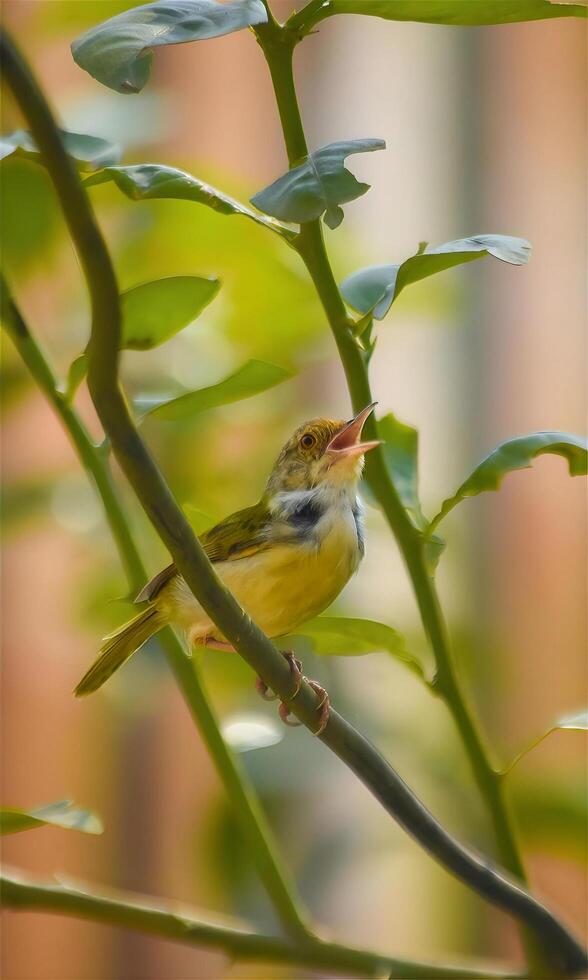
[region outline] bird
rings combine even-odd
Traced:
[[[234,513],[202,534],[199,540],[224,585],[232,592],[244,610],[272,640],[282,638],[325,610],[332,603],[358,568],[365,552],[362,508],[358,495],[358,484],[363,469],[365,453],[379,445],[379,441],[361,441],[363,425],[376,406],[373,402],[348,421],[315,418],[299,426],[282,449],[272,469],[260,502]],[[75,688],[75,697],[84,697],[99,689],[147,640],[169,624],[183,631],[190,645],[230,651],[234,649],[200,605],[173,562],[157,574],[141,589],[134,602],[145,605],[138,615],[103,639],[98,657]],[[309,681],[318,696],[319,735],[328,722],[329,700],[326,691],[316,681]],[[289,662],[295,686],[291,699],[298,693],[303,677],[300,664],[291,651],[281,651]],[[261,696],[272,698],[260,677],[256,685]],[[291,724],[287,706],[282,702],[279,713],[284,721]]]

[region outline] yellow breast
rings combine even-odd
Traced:
[[[337,509],[323,517],[317,535],[311,541],[283,544],[277,543],[253,556],[215,564],[215,570],[246,611],[268,636],[277,637],[290,633],[304,622],[325,610],[338,595],[358,567],[361,556],[355,519],[350,509],[341,512]],[[175,579],[172,618],[193,637],[206,636],[219,640],[225,639],[192,596],[182,579]]]

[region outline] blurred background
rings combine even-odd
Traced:
[[[497,442],[539,428],[582,432],[585,424],[586,54],[584,26],[573,19],[477,29],[435,27],[348,16],[330,19],[296,51],[296,76],[310,146],[359,137],[385,137],[388,151],[353,158],[352,169],[373,188],[346,209],[346,221],[326,238],[338,280],[361,266],[403,261],[423,239],[436,243],[481,232],[521,235],[534,244],[531,265],[516,269],[488,258],[406,289],[379,331],[371,378],[380,408],[419,428],[421,496],[429,516]],[[56,418],[6,340],[3,358],[3,803],[26,808],[68,796],[102,815],[106,833],[98,838],[49,828],[4,839],[4,860],[33,872],[66,875],[173,899],[216,913],[243,917],[262,930],[278,928],[223,792],[157,646],[143,651],[92,699],[75,701],[70,692],[96,653],[101,636],[128,616],[127,587],[101,509]],[[263,395],[179,422],[146,421],[143,431],[179,499],[214,520],[257,499],[273,460],[290,430],[312,414],[348,417],[349,405],[341,369],[319,303],[295,255],[255,224],[182,201],[131,202],[108,184],[90,192],[124,288],[165,275],[219,275],[223,290],[195,323],[155,352],[124,354],[122,371],[130,392],[188,390],[215,382],[252,356],[292,369],[294,379]],[[416,847],[337,760],[305,732],[279,728],[274,708],[256,697],[250,671],[238,657],[208,653],[200,658],[205,684],[266,808],[292,874],[320,929],[340,940],[401,956],[520,955],[512,923],[453,880]],[[437,575],[459,664],[496,756],[502,765],[557,717],[586,703],[586,512],[584,481],[570,479],[562,459],[543,456],[531,470],[512,474],[501,491],[464,502],[445,523],[448,546]],[[104,89],[74,65],[70,41],[88,27],[133,4],[89,0],[6,1],[2,16],[31,61],[66,129],[118,140],[126,162],[159,162],[181,167],[246,201],[287,167],[267,69],[252,34],[158,50],[150,83],[141,95],[123,97]],[[337,706],[376,744],[436,815],[460,838],[493,854],[491,832],[448,712],[398,663],[382,652],[361,658],[305,659],[305,671],[326,683]],[[2,163],[3,261],[23,312],[62,377],[88,337],[88,307],[81,276],[45,173],[32,162],[13,159]],[[3,976],[8,980],[180,980],[184,978],[292,976],[286,967],[233,964],[225,957],[71,919],[15,913],[3,915]],[[585,740],[579,733],[558,732],[522,761],[508,780],[532,885],[581,933],[586,919]],[[405,633],[411,650],[428,663],[429,654],[399,553],[377,510],[368,508],[366,561],[336,605],[336,612],[382,620]],[[145,560],[155,573],[167,557],[120,479]],[[9,98],[4,96],[2,133],[22,125]],[[97,437],[100,431],[83,389],[76,402]],[[287,0],[273,0],[280,19],[292,10]]]

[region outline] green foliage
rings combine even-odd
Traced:
[[[588,456],[585,440],[577,436],[562,432],[539,432],[514,438],[501,444],[488,455],[475,469],[468,479],[462,484],[453,496],[445,500],[440,510],[429,526],[430,533],[446,515],[464,498],[474,496],[484,492],[498,490],[505,476],[512,471],[531,467],[534,459],[543,454],[555,454],[567,458],[570,476],[586,475],[587,471]]]
[[[56,238],[56,232],[59,225],[58,211],[55,205],[55,197],[44,169],[33,165],[28,160],[13,154],[0,164],[0,207],[2,218],[0,226],[2,261],[7,273],[28,272],[42,256],[45,264]]]
[[[292,18],[305,34],[316,24],[327,17],[345,13],[369,15],[397,21],[413,21],[430,24],[477,26],[512,23],[559,17],[586,17],[586,8],[573,3],[548,0],[330,0],[327,4],[314,1]]]
[[[186,200],[205,205],[224,215],[240,214],[249,218],[287,238],[294,237],[294,231],[284,227],[274,220],[256,212],[215,188],[178,169],[158,164],[143,164],[128,166],[108,167],[85,181],[87,186],[99,184],[112,180],[125,195],[134,200],[172,199],[179,200]]]
[[[391,412],[377,422],[378,434],[384,441],[383,451],[385,460],[398,495],[414,527],[421,533],[423,546],[429,572],[434,573],[440,557],[445,547],[445,541],[436,535],[428,536],[424,533],[428,527],[428,522],[423,514],[418,491],[418,431],[412,427],[400,422]]]
[[[378,320],[383,319],[398,296],[406,286],[442,271],[491,255],[507,263],[517,265],[525,264],[529,260],[531,245],[524,239],[498,235],[478,235],[473,237],[451,241],[435,247],[429,247],[424,243],[417,253],[400,264],[369,267],[352,274],[341,285],[341,291],[348,304],[363,314],[371,313]]]
[[[377,150],[385,148],[385,141],[377,139],[362,139],[332,143],[309,154],[304,161],[290,170],[252,198],[251,202],[263,212],[288,222],[304,223],[317,219],[324,213],[326,224],[333,229],[339,226],[345,216],[340,205],[352,201],[366,193],[370,185],[358,181],[344,165],[345,158],[352,154]]]
[[[394,629],[384,624],[370,620],[355,618],[321,616],[304,624],[299,635],[310,641],[313,651],[319,655],[356,656],[376,652],[387,652],[403,663],[423,680],[425,679],[423,668],[419,661],[406,650],[404,637]]]
[[[143,351],[155,348],[192,323],[218,292],[220,285],[219,279],[190,276],[165,278],[144,283],[121,293],[122,328],[120,349]],[[73,361],[69,368],[66,390],[66,396],[70,402],[87,372],[87,355],[85,351]]]
[[[135,407],[142,414],[166,421],[174,421],[184,418],[191,417],[200,412],[238,401],[260,393],[281,383],[291,377],[290,371],[276,365],[256,360],[250,360],[235,372],[216,384],[171,398],[166,395],[141,398],[135,400]]]
[[[77,807],[69,800],[62,800],[29,811],[12,808],[3,808],[0,812],[0,831],[2,835],[16,833],[47,825],[76,830],[91,834],[100,834],[104,831],[101,821],[95,814]]]
[[[92,28],[72,43],[72,55],[77,64],[104,85],[124,94],[137,93],[144,87],[149,76],[152,59],[151,49],[163,45],[183,43],[221,36],[251,25],[263,23],[268,19],[262,0],[234,0],[226,4],[210,0],[160,0],[154,3],[132,8]]]
[[[136,350],[149,350],[165,342],[196,319],[218,292],[220,285],[219,279],[191,276],[166,278],[144,283],[126,291],[121,296],[122,321],[121,340],[121,349]]]
[[[75,163],[80,172],[94,171],[117,162],[120,157],[120,150],[118,146],[104,139],[94,136],[62,131],[61,136],[67,153]],[[24,130],[17,130],[12,133],[0,138],[0,160],[13,155],[22,156],[42,162],[41,155],[34,140],[29,132]]]
[[[387,465],[400,499],[417,527],[423,528],[428,524],[422,512],[418,490],[418,430],[402,422],[390,413],[378,420],[377,427],[379,436],[384,442],[383,450]]]

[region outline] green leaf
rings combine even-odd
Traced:
[[[82,172],[89,172],[101,169],[117,162],[120,157],[120,151],[119,147],[99,137],[68,132],[61,130],[61,135],[66,151],[75,163],[78,170]],[[18,130],[6,136],[0,137],[0,160],[13,155],[34,159],[42,163],[42,157],[32,136],[28,131]]]
[[[344,166],[345,158],[352,154],[385,149],[385,141],[378,139],[363,139],[332,143],[310,154],[303,161],[253,197],[250,201],[262,211],[285,221],[304,223],[317,219],[325,212],[325,223],[334,230],[345,217],[339,205],[354,200],[368,191],[370,184],[359,182]]]
[[[586,475],[588,460],[586,440],[568,433],[556,432],[539,432],[514,438],[503,443],[491,452],[476,468],[467,480],[462,484],[454,495],[444,501],[440,511],[430,523],[428,533],[432,531],[447,514],[464,498],[474,496],[484,492],[498,490],[505,476],[512,471],[531,467],[534,459],[543,454],[554,454],[567,458],[570,476]]]
[[[291,18],[291,26],[303,33],[308,33],[314,25],[325,18],[339,14],[362,14],[400,21],[413,21],[433,24],[474,26],[512,23],[559,17],[586,17],[586,8],[567,0],[556,2],[552,0],[329,0],[322,4],[312,3]]]
[[[64,394],[67,402],[72,402],[78,389],[84,380],[86,376],[88,368],[88,359],[86,351],[76,357],[69,367]]]
[[[219,292],[220,284],[219,279],[191,276],[165,278],[141,284],[121,293],[122,324],[121,349],[138,350],[148,350],[160,345],[191,323]]]
[[[39,808],[27,811],[13,808],[3,808],[0,812],[0,831],[2,835],[20,832],[45,825],[52,825],[68,829],[73,829],[92,834],[102,834],[103,826],[99,818],[89,811],[77,808],[69,800],[63,800]]]
[[[438,246],[424,248],[399,265],[375,266],[358,271],[347,278],[341,285],[341,291],[348,304],[363,314],[371,312],[376,319],[383,319],[402,290],[408,285],[453,267],[491,255],[507,263],[517,265],[525,264],[529,260],[531,245],[524,239],[498,235],[478,235],[473,237],[451,241]]]
[[[384,441],[383,451],[386,462],[397,491],[404,506],[408,511],[414,524],[422,529],[428,525],[422,511],[418,491],[418,430],[399,421],[391,412],[377,421],[378,436]]]
[[[138,165],[109,167],[85,180],[86,187],[112,181],[128,198],[136,200],[170,199],[191,201],[205,205],[222,214],[227,215],[239,214],[245,216],[290,240],[295,237],[296,232],[271,218],[259,213],[193,176],[178,169],[158,164],[142,164]]]
[[[159,396],[135,400],[135,407],[140,413],[162,420],[171,421],[190,417],[200,412],[251,397],[275,386],[291,377],[291,373],[282,367],[269,363],[251,359],[235,372],[216,384],[208,387],[183,394],[177,397]]]
[[[107,87],[124,94],[140,92],[148,80],[152,59],[152,49],[159,46],[182,43],[218,37],[267,20],[267,13],[262,0],[234,0],[230,3],[219,3],[215,0],[161,0],[157,2],[131,8],[90,29],[73,42],[71,48],[74,60],[83,69]]]
[[[299,635],[310,641],[315,653],[319,655],[355,656],[376,652],[387,652],[401,661],[422,679],[424,679],[424,671],[419,661],[405,649],[405,641],[402,635],[392,628],[384,624],[370,620],[355,618],[321,616],[304,624]]]
[[[220,280],[210,277],[185,276],[164,278],[141,284],[121,293],[122,328],[120,349],[137,350],[149,350],[162,344],[190,324],[211,301],[220,289]],[[87,355],[85,351],[73,361],[69,368],[65,394],[67,400],[71,401],[88,370]]]
[[[388,469],[400,498],[413,524],[424,536],[428,523],[422,511],[418,490],[418,431],[412,427],[401,422],[391,412],[377,422],[378,434],[384,441],[383,452]],[[445,546],[444,540],[436,535],[424,539],[425,556],[430,575],[434,572]]]
[[[13,278],[22,271],[27,271],[36,266],[46,268],[54,253],[61,229],[61,217],[55,193],[45,169],[15,153],[0,164],[0,205],[1,221],[0,226],[2,263],[6,274]]]

